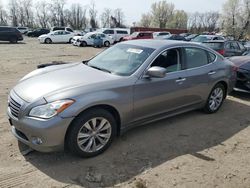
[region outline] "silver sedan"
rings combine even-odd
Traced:
[[[195,109],[202,109],[207,113],[214,113],[218,111],[227,95],[234,87],[236,76],[236,69],[229,61],[211,49],[196,44],[174,41],[142,40],[123,42],[115,45],[88,61],[78,63],[50,66],[36,70],[23,77],[10,92],[8,103],[8,113],[13,133],[17,139],[36,150],[44,152],[54,151],[67,147],[74,153],[83,157],[90,157],[98,155],[107,149],[116,136],[135,126],[158,120]]]

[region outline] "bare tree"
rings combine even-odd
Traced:
[[[49,23],[48,23],[50,18],[48,13],[49,7],[48,3],[45,1],[40,1],[36,3],[35,8],[36,6],[36,11],[37,25],[38,25],[43,28],[47,28],[49,27]]]
[[[236,39],[239,34],[238,33],[238,31],[239,27],[237,22],[238,18],[237,18],[240,13],[240,0],[229,0],[224,4],[223,8],[222,17],[222,25],[225,32],[229,35],[231,35],[235,37]]]
[[[86,8],[84,8],[79,4],[72,4],[70,10],[67,11],[67,13],[65,13],[65,17],[67,18],[67,21],[72,28],[77,29],[85,29],[87,27],[87,23],[86,12],[87,12]]]
[[[183,10],[175,10],[173,15],[172,19],[168,25],[167,23],[168,27],[168,28],[183,29],[187,29],[188,16],[186,12]]]
[[[142,17],[140,22],[140,26],[145,27],[150,27],[152,23],[152,15],[149,13],[145,13],[147,14],[142,14]]]
[[[90,24],[91,28],[96,28],[98,27],[97,18],[97,12],[96,7],[94,1],[92,1],[90,5],[89,10]]]
[[[57,26],[65,26],[64,9],[65,3],[66,5],[66,0],[52,0],[51,4],[50,5],[50,25]]]
[[[8,23],[8,16],[6,11],[3,6],[1,0],[0,2],[0,25],[7,25]]]
[[[107,27],[111,27],[111,22],[112,10],[108,8],[105,8],[103,13],[102,13],[100,17],[102,25],[102,27],[105,27],[103,28]]]
[[[34,20],[32,6],[33,6],[32,4],[32,0],[18,0],[17,2],[19,6],[17,7],[18,9],[18,21],[19,25],[24,26],[33,27]]]
[[[9,3],[9,15],[11,22],[12,26],[18,26],[18,11],[19,3],[18,5],[17,0],[10,0]]]
[[[218,29],[219,25],[219,18],[220,16],[218,12],[207,12],[203,13],[195,12],[189,16],[188,22],[188,26],[191,32],[198,33],[205,32],[203,31],[211,32],[215,31]]]
[[[112,17],[111,15],[111,22],[112,20],[111,25],[111,27],[116,27],[121,28],[125,27],[124,24],[124,18],[125,16],[122,10],[123,9],[115,9],[113,15]]]
[[[152,15],[155,26],[159,27],[160,28],[166,28],[167,23],[171,20],[173,15],[174,9],[174,4],[170,3],[166,3],[168,2],[164,0],[162,1],[158,1],[160,2],[153,3],[151,8],[152,10]]]

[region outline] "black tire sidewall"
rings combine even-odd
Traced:
[[[51,44],[52,42],[53,41],[49,38],[46,38],[45,41],[46,44]]]
[[[81,114],[74,119],[70,126],[66,139],[66,145],[67,147],[72,153],[77,155],[81,157],[85,157],[87,158],[96,156],[104,152],[111,144],[116,135],[117,125],[115,119],[111,113],[103,109],[95,109],[93,110],[87,111]],[[101,149],[95,152],[91,153],[84,152],[84,151],[79,148],[77,141],[77,136],[79,131],[86,122],[95,117],[103,117],[108,120],[111,125],[112,130],[111,132],[111,136],[109,140],[105,146]]]
[[[81,44],[82,47],[86,47],[87,45],[87,44],[84,40]]]
[[[104,44],[105,47],[109,47],[110,46],[110,42],[109,41],[105,41]]]
[[[220,109],[223,103],[226,96],[226,90],[224,85],[220,83],[219,83],[215,85],[211,91],[209,95],[205,106],[204,109],[205,112],[210,114],[215,113]],[[220,105],[216,110],[212,110],[209,105],[209,101],[211,96],[213,92],[216,88],[221,88],[223,91],[223,97],[222,101]]]

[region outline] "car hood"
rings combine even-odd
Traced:
[[[40,35],[39,38],[46,37],[50,34],[42,34],[44,35]]]
[[[93,84],[98,83],[98,84],[117,79],[122,78],[119,76],[100,71],[83,64],[84,63],[75,63],[73,64],[55,65],[44,68],[38,69],[30,73],[21,79],[17,85],[13,89],[17,95],[27,102],[31,102],[47,95],[50,95],[54,93],[80,86],[85,86]]]
[[[250,71],[250,56],[237,56],[229,58],[230,61],[234,63],[234,66],[235,64],[238,68],[243,69]]]

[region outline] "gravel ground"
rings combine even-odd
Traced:
[[[77,62],[95,55],[101,49],[73,47],[69,44],[55,44],[49,45],[39,44],[37,40],[25,38],[24,42],[18,44],[0,43],[0,136],[1,140],[0,149],[0,187],[22,187],[29,188],[36,187],[40,188],[53,187],[85,187],[89,188],[104,187],[126,187],[145,188],[188,187],[193,188],[197,187],[250,188],[250,182],[250,108],[250,95],[235,93],[228,97],[220,111],[216,114],[208,115],[198,111],[191,112],[151,124],[135,128],[115,140],[111,147],[103,154],[94,158],[84,159],[78,158],[68,153],[62,152],[45,154],[34,151],[24,157],[21,153],[21,147],[11,133],[6,113],[8,92],[22,76],[35,69],[38,64],[56,61]]]

